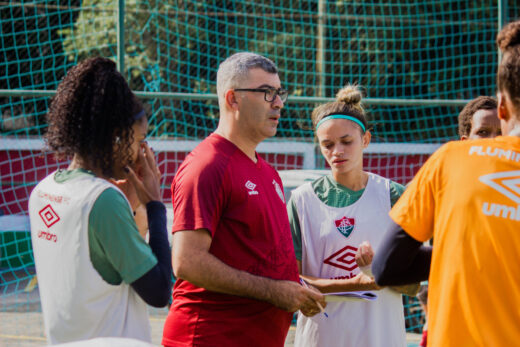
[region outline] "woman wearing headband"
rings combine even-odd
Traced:
[[[377,298],[373,301],[359,300],[328,303],[326,310],[328,316],[321,314],[311,317],[298,316],[295,346],[366,346],[406,346],[405,327],[401,294],[394,288],[381,288],[376,285],[370,273],[370,266],[374,248],[378,246],[381,236],[389,221],[388,212],[404,190],[403,186],[382,177],[363,170],[363,150],[369,145],[371,137],[364,110],[361,106],[361,93],[356,86],[347,86],[338,93],[336,101],[319,106],[312,112],[312,119],[320,149],[331,169],[331,173],[314,181],[303,185],[293,191],[288,206],[289,215],[301,278],[324,293],[362,291],[371,291]],[[398,289],[415,296],[418,285]]]
[[[120,337],[131,338],[151,342],[151,335],[146,303],[155,306],[165,306],[169,299],[171,284],[171,263],[166,228],[165,206],[161,203],[157,169],[153,154],[144,141],[148,124],[142,105],[132,92],[112,61],[102,58],[90,58],[72,68],[58,87],[57,94],[52,100],[48,114],[49,126],[45,141],[58,157],[72,159],[67,169],[54,172],[41,181],[31,193],[29,208],[33,248],[46,334],[49,343],[53,344],[102,337]],[[112,181],[128,179],[136,197],[146,207],[149,225],[149,246],[140,236],[133,218],[133,209],[129,201]],[[140,202],[132,201],[134,207]]]

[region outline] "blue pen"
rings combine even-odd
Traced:
[[[319,308],[321,313],[323,313],[328,319],[328,315],[324,310],[324,309],[321,304],[317,301],[316,302],[316,303]],[[308,284],[301,278],[300,277],[300,282],[305,288],[309,288]]]

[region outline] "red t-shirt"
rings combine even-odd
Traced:
[[[231,267],[264,277],[281,280],[298,280],[298,273],[280,177],[275,170],[259,156],[256,164],[231,142],[213,133],[191,152],[180,167],[172,184],[174,219],[172,232],[205,228],[211,233],[212,241],[209,252]],[[214,292],[196,286],[184,280],[177,280],[173,292],[173,302],[165,324],[162,343],[167,346],[283,346],[292,317],[291,313],[281,310],[266,302]]]

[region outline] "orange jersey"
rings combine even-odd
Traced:
[[[498,137],[494,139],[450,142],[442,147],[426,162],[390,213],[391,218],[415,239],[422,242],[434,237],[432,261],[429,281],[428,324],[428,346],[517,346],[520,342],[520,137]]]

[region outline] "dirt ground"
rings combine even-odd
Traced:
[[[11,273],[15,277],[19,276],[19,278],[8,278],[4,273],[1,279],[5,281],[3,290],[0,294],[0,346],[5,347],[27,347],[42,346],[46,345],[46,340],[43,329],[43,320],[41,312],[41,308],[37,285],[31,286],[30,281],[30,277],[27,273],[21,274]],[[160,309],[150,308],[150,320],[152,331],[152,343],[156,346],[160,346],[164,322],[167,315],[167,309]],[[407,334],[408,347],[418,346],[420,339],[420,335],[416,334]],[[294,346],[294,337],[295,327],[291,326],[286,341],[285,346],[290,347]]]
[[[27,312],[23,313],[9,312],[0,312],[0,346],[7,347],[29,347],[42,346],[46,345],[46,340],[43,334],[43,322],[41,313],[37,312]],[[152,329],[152,343],[156,346],[160,346],[164,322],[167,314],[166,310],[162,311],[158,310],[150,311],[150,321]],[[408,347],[418,346],[420,339],[420,335],[416,334],[407,334]],[[291,326],[285,343],[285,347],[294,347],[294,337],[295,327]]]
[[[29,347],[42,346],[46,345],[46,340],[43,333],[43,322],[41,312],[26,312],[22,313],[10,312],[0,312],[0,346],[7,347]],[[166,310],[151,310],[150,315],[150,321],[152,329],[152,343],[157,346],[160,346],[164,322],[167,314]],[[285,346],[293,346],[294,342],[294,327],[291,327],[286,342]]]

